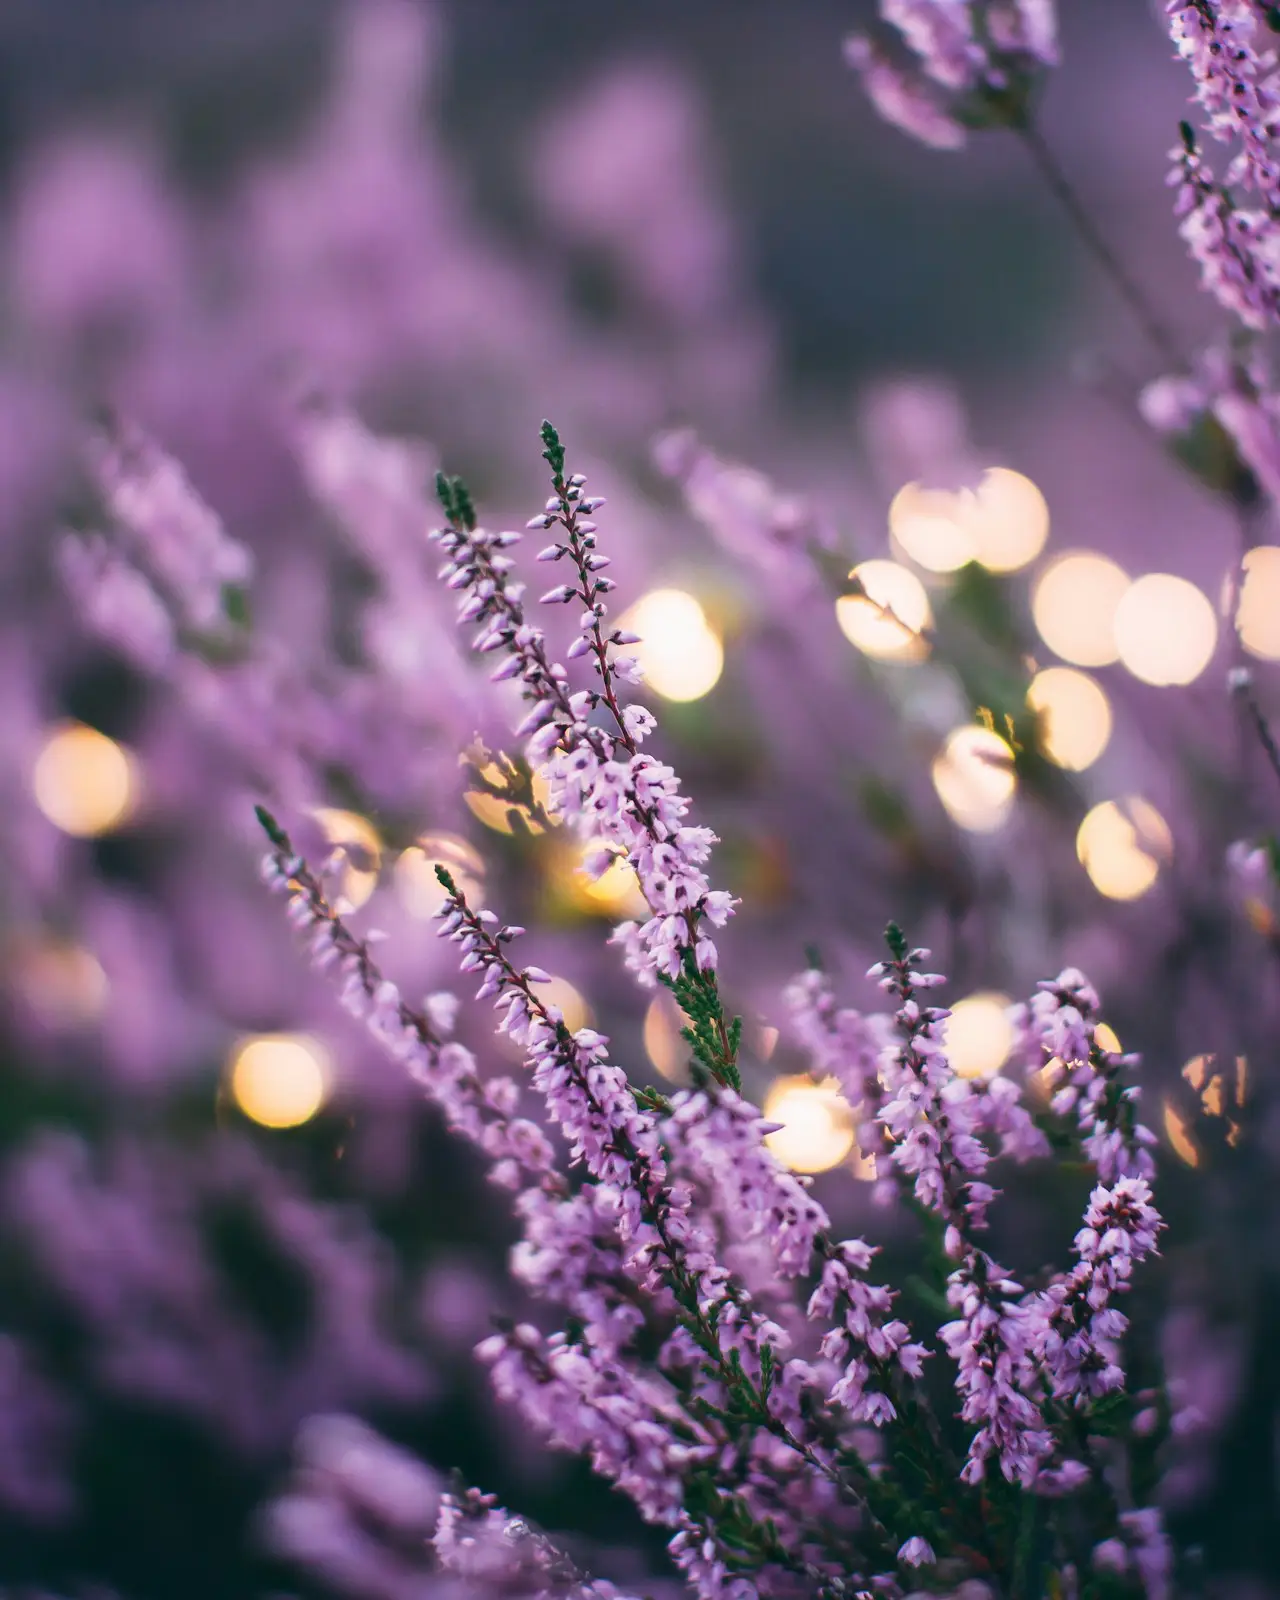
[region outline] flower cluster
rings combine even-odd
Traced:
[[[1188,64],[1206,129],[1222,144],[1238,147],[1227,173],[1228,182],[1254,192],[1263,210],[1274,213],[1280,203],[1280,166],[1272,142],[1280,132],[1280,102],[1275,51],[1261,42],[1265,25],[1258,6],[1246,0],[1165,0],[1170,32],[1178,53]]]
[[[1184,124],[1181,142],[1171,150],[1169,185],[1175,189],[1175,214],[1180,220],[1180,233],[1199,268],[1203,287],[1248,328],[1262,331],[1280,318],[1280,284],[1277,280],[1272,219],[1265,211],[1239,209],[1200,155],[1190,125]]]
[[[925,144],[950,150],[964,145],[967,127],[1018,125],[1025,116],[1027,100],[1038,74],[1058,63],[1055,0],[879,0],[880,19],[897,30],[911,60],[901,66],[877,39],[858,33],[845,42],[846,61],[858,71],[870,99],[882,117]]]
[[[1137,1120],[1138,1085],[1123,1083],[1122,1070],[1136,1064],[1136,1058],[1106,1049],[1099,1039],[1099,998],[1087,979],[1077,969],[1066,969],[1057,979],[1041,983],[1035,996],[1017,1013],[1026,1070],[1040,1075],[1055,1114],[1076,1119],[1085,1154],[1105,1185],[1127,1177],[1151,1178],[1155,1169],[1151,1150],[1157,1141],[1151,1130]]]
[[[579,632],[569,647],[567,658],[588,657],[601,686],[570,692],[565,668],[548,660],[542,631],[525,621],[521,585],[509,581],[512,559],[505,552],[520,540],[518,533],[489,533],[477,527],[466,496],[441,479],[449,525],[434,534],[448,558],[440,574],[451,588],[462,590],[458,620],[482,624],[474,649],[506,653],[493,679],[519,678],[530,707],[516,733],[528,739],[527,756],[549,783],[549,811],[572,822],[592,844],[584,870],[599,878],[619,856],[631,865],[652,914],[644,924],[623,924],[614,935],[626,951],[628,966],[645,982],[677,978],[688,961],[700,973],[714,970],[717,953],[705,925],[722,926],[734,908],[731,895],[712,888],[702,868],[716,839],[709,829],[687,824],[688,803],[672,770],[639,748],[655,721],[644,706],[619,702],[617,685],[640,678],[635,659],[610,653],[635,641],[635,636],[605,625],[608,558],[597,551],[593,515],[604,499],[584,495],[584,475],[564,476],[564,453],[553,428],[544,423],[544,454],[553,468],[553,494],[529,527],[561,529],[564,537],[541,550],[539,561],[569,561],[574,577],[543,595],[543,603],[581,604]],[[609,714],[608,728],[589,720],[602,707]]]
[[[509,1079],[488,1077],[448,1034],[452,1008],[439,996],[417,1012],[381,973],[278,824],[263,813],[272,846],[265,871],[345,1001],[514,1188],[522,1235],[511,1256],[515,1278],[558,1323],[506,1322],[478,1348],[498,1394],[549,1441],[581,1455],[669,1536],[673,1561],[700,1598],[904,1592],[918,1567],[1009,1575],[1026,1558],[1017,1493],[1070,1508],[1038,1549],[1043,1581],[1069,1567],[1081,1517],[1101,1552],[1143,1574],[1159,1514],[1109,1494],[1080,1499],[1099,1471],[1089,1440],[1094,1413],[1124,1383],[1120,1344],[1126,1321],[1113,1305],[1163,1226],[1149,1199],[1150,1156],[1119,1074],[1128,1061],[1098,1046],[1095,995],[1076,973],[1044,986],[1022,1018],[1032,1065],[1052,1054],[1068,1077],[1055,1108],[1075,1111],[1100,1178],[1076,1241],[1077,1266],[1042,1290],[1027,1290],[978,1244],[997,1197],[989,1172],[997,1157],[1042,1158],[1049,1148],[1012,1079],[979,1085],[957,1076],[945,1051],[946,1010],[921,998],[945,982],[891,925],[888,959],[871,970],[895,1004],[890,1017],[872,1020],[839,1005],[824,974],[810,971],[787,991],[797,1037],[818,1077],[835,1077],[858,1114],[861,1136],[940,1249],[930,1305],[949,1307],[951,1319],[914,1332],[902,1294],[867,1278],[878,1248],[861,1239],[833,1240],[826,1210],[765,1144],[770,1126],[744,1096],[736,1067],[739,1024],[723,1014],[705,922],[720,921],[731,905],[702,872],[713,836],[691,826],[675,774],[639,749],[654,719],[617,698],[632,669],[612,652],[633,641],[605,623],[606,565],[580,475],[566,475],[560,439],[547,424],[542,435],[555,493],[534,523],[564,531],[541,557],[569,563],[574,578],[542,598],[583,607],[567,660],[588,662],[596,685],[579,689],[526,615],[511,553],[518,536],[483,531],[459,480],[440,481],[449,524],[436,533],[463,622],[480,624],[477,650],[503,654],[495,677],[519,680],[528,707],[520,731],[550,786],[549,815],[627,856],[654,914],[624,935],[637,978],[665,982],[684,1011],[696,1081],[671,1096],[636,1087],[598,1029],[572,1026],[543,990],[548,973],[513,956],[525,930],[474,904],[442,865],[440,929],[523,1059],[541,1122],[516,1117],[519,1090]],[[448,1501],[436,1546],[446,1565],[485,1564],[513,1524],[486,1498]],[[929,1356],[951,1367],[963,1448],[922,1382]]]
[[[1129,1289],[1133,1266],[1154,1252],[1158,1234],[1165,1224],[1150,1202],[1150,1186],[1143,1177],[1121,1178],[1111,1187],[1095,1187],[1074,1247],[1080,1261],[1070,1274],[1052,1284],[1034,1301],[1032,1343],[1037,1361],[1045,1372],[1054,1398],[1081,1408],[1123,1387],[1125,1376],[1119,1364],[1119,1343],[1128,1321],[1111,1303],[1114,1296]]]

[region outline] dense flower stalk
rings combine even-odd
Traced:
[[[1247,327],[1261,331],[1280,319],[1280,287],[1276,279],[1274,224],[1267,212],[1237,208],[1229,192],[1219,184],[1196,148],[1192,132],[1185,124],[1182,141],[1169,152],[1172,165],[1168,182],[1175,190],[1175,214],[1180,220],[1179,231],[1200,271],[1202,286]]]
[[[1172,42],[1190,69],[1205,127],[1220,143],[1238,147],[1227,173],[1228,182],[1254,192],[1264,210],[1274,214],[1280,207],[1280,163],[1272,144],[1280,130],[1280,96],[1277,92],[1276,53],[1263,43],[1264,25],[1259,6],[1248,0],[1165,0]]]
[[[917,994],[944,983],[943,976],[919,970],[918,965],[929,957],[927,949],[908,950],[897,928],[890,928],[891,959],[872,968],[871,973],[899,1003],[894,1019],[896,1041],[883,1052],[881,1072],[886,1094],[878,1116],[892,1140],[892,1160],[911,1181],[916,1202],[943,1221],[946,1253],[954,1259],[962,1254],[967,1233],[985,1227],[987,1208],[996,1193],[983,1178],[990,1156],[974,1132],[973,1093],[969,1082],[956,1076],[945,1053],[941,1032],[948,1011],[921,1005]]]
[[[1156,1238],[1164,1224],[1150,1201],[1150,1187],[1144,1178],[1120,1178],[1112,1187],[1096,1186],[1074,1245],[1079,1265],[1031,1301],[1029,1308],[1034,1327],[1030,1337],[1035,1357],[1043,1369],[1054,1398],[1080,1409],[1124,1387],[1125,1373],[1119,1363],[1119,1343],[1128,1319],[1111,1304],[1115,1296],[1129,1289],[1133,1266],[1155,1252]]]
[[[712,973],[718,957],[706,927],[723,925],[735,904],[728,892],[712,889],[703,868],[716,837],[709,829],[686,822],[689,806],[673,770],[639,748],[656,723],[647,708],[619,701],[618,686],[640,677],[635,659],[611,653],[636,637],[605,625],[605,596],[614,585],[603,573],[610,560],[598,551],[592,514],[605,502],[584,495],[584,475],[564,476],[564,451],[548,424],[543,428],[555,491],[530,526],[561,529],[562,538],[541,551],[539,561],[568,561],[574,578],[542,595],[543,603],[577,603],[584,608],[568,657],[588,657],[601,687],[571,690],[566,669],[549,658],[543,633],[527,621],[522,603],[523,585],[511,580],[512,559],[505,552],[521,538],[517,533],[490,533],[476,526],[462,487],[443,480],[451,523],[433,534],[448,557],[440,575],[451,588],[462,590],[458,620],[482,625],[473,647],[480,652],[503,651],[505,659],[492,676],[498,681],[519,677],[530,709],[516,731],[528,740],[527,755],[549,784],[548,810],[575,826],[591,844],[584,870],[598,878],[619,856],[631,864],[652,914],[646,922],[622,924],[614,936],[625,948],[628,965],[642,981],[675,980],[689,961],[696,972]],[[612,727],[589,720],[602,707]]]
[[[1076,1118],[1085,1153],[1106,1186],[1126,1177],[1151,1178],[1155,1169],[1151,1150],[1157,1141],[1153,1132],[1137,1120],[1138,1086],[1121,1082],[1121,1072],[1135,1065],[1138,1058],[1109,1051],[1097,1039],[1099,1004],[1097,992],[1077,969],[1066,969],[1054,980],[1041,983],[1031,1001],[1017,1012],[1026,1071],[1041,1073],[1054,1113]]]
[[[969,1563],[1004,1577],[1026,1554],[1001,1478],[1046,1500],[1092,1486],[1085,1551],[1154,1583],[1164,1537],[1148,1512],[1121,1512],[1082,1433],[1124,1381],[1119,1342],[1127,1323],[1114,1303],[1163,1226],[1149,1201],[1150,1139],[1096,1034],[1097,996],[1075,972],[1043,986],[1021,1018],[1028,1063],[1064,1073],[1054,1109],[1075,1112],[1099,1177],[1068,1274],[1030,1293],[978,1244],[997,1196],[987,1176],[994,1156],[1041,1157],[1049,1148],[1012,1079],[962,1080],[945,1053],[946,1010],[923,1002],[943,980],[891,925],[888,960],[871,969],[895,1006],[884,1019],[840,1009],[823,973],[797,978],[785,997],[815,1076],[839,1082],[892,1189],[906,1197],[945,1256],[926,1305],[951,1308],[935,1340],[953,1364],[963,1444],[936,1417],[922,1376],[934,1337],[915,1338],[896,1291],[868,1280],[877,1248],[859,1239],[838,1240],[808,1181],[780,1166],[765,1141],[772,1127],[743,1096],[736,1070],[737,1030],[721,1009],[709,932],[733,907],[701,871],[714,836],[690,825],[675,775],[641,749],[653,718],[620,698],[630,637],[606,623],[604,566],[581,476],[566,477],[560,440],[548,425],[542,434],[555,492],[534,524],[563,531],[540,557],[567,564],[571,579],[542,598],[583,608],[568,659],[589,662],[596,685],[578,690],[525,613],[510,554],[519,536],[484,532],[459,481],[440,479],[448,525],[436,532],[463,620],[479,624],[476,649],[503,654],[497,680],[518,679],[528,708],[520,732],[549,787],[548,811],[633,866],[653,915],[622,934],[638,979],[666,983],[687,1015],[695,1083],[670,1095],[633,1088],[602,1032],[570,1025],[542,990],[549,974],[513,958],[523,930],[474,905],[442,866],[440,928],[523,1057],[552,1136],[518,1115],[519,1090],[508,1078],[484,1079],[450,1035],[453,1003],[438,995],[416,1011],[384,977],[273,818],[261,814],[272,845],[264,875],[287,900],[318,967],[338,977],[345,1005],[404,1063],[513,1190],[522,1235],[510,1258],[514,1278],[560,1320],[550,1332],[527,1320],[505,1322],[478,1348],[498,1393],[549,1441],[582,1455],[669,1536],[670,1556],[701,1600],[904,1592],[917,1569]],[[521,1575],[541,1592],[605,1596],[488,1499],[471,1494],[445,1503],[437,1542],[443,1566],[467,1572],[526,1542]],[[920,33],[915,41],[944,58],[947,38]],[[567,1171],[556,1172],[552,1137],[567,1151]]]

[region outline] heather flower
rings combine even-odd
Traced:
[[[1169,152],[1172,165],[1168,182],[1176,190],[1174,212],[1180,220],[1179,231],[1200,270],[1202,286],[1249,328],[1261,331],[1280,317],[1280,263],[1272,219],[1265,211],[1238,208],[1198,153],[1190,128],[1184,124],[1182,141]]]
[[[261,865],[266,886],[287,898],[287,918],[305,940],[313,965],[334,981],[342,1004],[442,1110],[449,1127],[477,1145],[491,1159],[494,1182],[513,1189],[528,1181],[559,1191],[550,1145],[538,1125],[513,1114],[519,1103],[519,1089],[513,1080],[503,1077],[480,1078],[472,1053],[448,1036],[457,1004],[451,995],[432,996],[421,1010],[409,1006],[375,962],[369,939],[356,937],[330,902],[320,879],[312,872],[274,818],[260,808],[259,815],[273,847]]]
[[[438,1519],[430,1542],[441,1569],[473,1584],[480,1583],[491,1593],[534,1593],[571,1600],[628,1600],[612,1584],[588,1577],[547,1536],[499,1506],[495,1497],[472,1489],[454,1489],[440,1497]]]
[[[1128,1291],[1133,1266],[1154,1252],[1156,1237],[1165,1224],[1150,1203],[1150,1188],[1144,1178],[1122,1178],[1112,1187],[1095,1187],[1074,1247],[1080,1262],[1072,1272],[1029,1301],[1030,1343],[1037,1363],[1043,1368],[1054,1398],[1080,1409],[1123,1387],[1125,1375],[1119,1363],[1119,1343],[1128,1319],[1111,1304],[1116,1294]]]
[[[904,1379],[919,1378],[928,1352],[924,1346],[911,1341],[908,1324],[892,1316],[893,1292],[865,1281],[866,1271],[877,1251],[861,1240],[850,1240],[825,1247],[821,1279],[808,1304],[809,1319],[833,1324],[822,1343],[822,1355],[841,1368],[841,1374],[829,1398],[854,1421],[882,1427],[898,1416],[894,1395],[900,1393]]]
[[[1123,1177],[1151,1177],[1155,1168],[1151,1152],[1156,1136],[1136,1118],[1139,1087],[1122,1083],[1121,1072],[1136,1065],[1138,1058],[1105,1050],[1097,1040],[1099,996],[1080,972],[1069,968],[1052,981],[1042,982],[1031,1002],[1016,1013],[1024,1065],[1028,1072],[1038,1072],[1051,1095],[1050,1106],[1059,1116],[1075,1115],[1085,1152],[1105,1185]]]
[[[900,66],[875,38],[856,34],[845,42],[845,59],[859,74],[870,99],[883,118],[933,148],[954,149],[964,145],[968,128],[1024,125],[1033,86],[1043,71],[1058,64],[1056,16],[1053,0],[879,0],[880,19],[897,31],[908,59]]]
[[[542,604],[581,604],[578,632],[567,653],[568,659],[587,658],[600,688],[571,691],[566,669],[549,658],[542,631],[525,620],[522,585],[511,580],[512,559],[506,552],[521,539],[515,532],[492,534],[477,527],[464,491],[441,480],[452,523],[432,534],[448,557],[439,574],[449,587],[461,591],[458,620],[482,625],[473,645],[478,652],[502,651],[505,658],[492,675],[497,682],[518,677],[531,708],[515,731],[526,739],[529,762],[549,783],[548,810],[600,843],[586,869],[598,876],[619,856],[631,865],[652,914],[645,923],[623,923],[615,932],[631,970],[645,983],[677,979],[688,963],[695,973],[711,974],[718,958],[707,927],[724,925],[735,904],[729,893],[713,889],[702,868],[716,839],[711,830],[686,823],[689,807],[674,771],[640,749],[656,722],[647,708],[620,702],[619,684],[639,681],[635,659],[614,653],[636,639],[605,624],[609,558],[597,550],[595,515],[604,499],[584,495],[585,476],[564,477],[564,452],[548,423],[543,435],[553,472],[553,494],[530,526],[561,529],[564,537],[541,550],[539,561],[568,561],[573,579],[544,593]],[[589,720],[598,709],[607,714],[608,726]]]
[[[247,549],[229,536],[216,515],[198,495],[178,462],[135,428],[121,423],[111,432],[96,437],[89,458],[96,486],[137,558],[160,586],[182,624],[201,633],[219,630],[226,624],[228,590],[243,586],[251,576],[252,562]]]
[[[960,1315],[939,1330],[944,1345],[957,1366],[957,1387],[962,1399],[961,1417],[976,1428],[961,1477],[971,1485],[983,1481],[988,1461],[993,1459],[1007,1480],[1031,1487],[1054,1448],[1053,1436],[1034,1398],[1034,1374],[1029,1346],[1029,1319],[1022,1301],[1022,1286],[983,1252],[971,1249],[948,1281],[947,1300]]]
[[[798,1579],[822,1595],[886,1587],[889,1571],[951,1559],[985,1517],[975,1492],[991,1471],[1049,1500],[1073,1494],[1092,1470],[1070,1447],[1066,1420],[1123,1384],[1117,1342],[1126,1322],[1111,1302],[1153,1246],[1161,1221],[1149,1204],[1147,1136],[1096,1037],[1097,996],[1077,972],[1043,986],[1021,1018],[1029,1062],[1052,1056],[1069,1078],[1056,1109],[1075,1110],[1100,1179],[1076,1242],[1077,1267],[1032,1294],[976,1243],[997,1195],[986,1176],[994,1152],[1025,1160],[1048,1149],[1011,1079],[975,1084],[957,1077],[943,1047],[946,1011],[923,1001],[943,980],[892,926],[889,959],[872,969],[896,1007],[885,1020],[839,1009],[826,977],[813,971],[792,983],[786,998],[815,1073],[839,1081],[878,1151],[952,1262],[939,1342],[954,1365],[966,1459],[952,1464],[955,1528],[934,1501],[948,1446],[920,1380],[931,1345],[914,1337],[894,1290],[867,1279],[876,1248],[857,1238],[837,1242],[808,1182],[781,1167],[764,1142],[770,1126],[742,1094],[736,1063],[739,1024],[724,1017],[707,930],[732,908],[701,871],[714,837],[690,824],[674,772],[641,749],[654,719],[622,699],[628,637],[605,622],[609,582],[581,476],[566,477],[558,436],[542,433],[555,491],[534,523],[564,530],[541,559],[569,563],[569,577],[542,600],[582,607],[567,660],[587,660],[597,684],[578,690],[525,613],[510,554],[519,536],[481,530],[461,483],[440,480],[449,525],[436,532],[463,620],[478,624],[477,649],[502,654],[497,681],[519,680],[529,758],[549,781],[548,811],[605,843],[595,870],[624,853],[654,914],[625,932],[636,977],[667,984],[684,1010],[696,1066],[694,1086],[671,1096],[634,1088],[601,1031],[574,1027],[543,993],[548,973],[513,956],[524,930],[472,904],[443,867],[439,928],[525,1062],[529,1082],[568,1155],[561,1175],[543,1129],[517,1114],[520,1089],[507,1078],[487,1079],[449,1036],[454,1006],[443,996],[410,1008],[270,816],[267,879],[283,893],[319,967],[337,977],[344,1000],[490,1160],[494,1177],[517,1191],[513,1276],[564,1324],[547,1333],[528,1321],[502,1325],[478,1350],[498,1392],[543,1437],[583,1456],[670,1537],[670,1556],[701,1597],[792,1594]],[[444,1562],[479,1571],[525,1528],[484,1496],[447,1503],[437,1546]],[[1130,1560],[1133,1530],[1108,1511],[1096,1529]],[[785,1285],[808,1278],[804,1322]],[[552,1559],[535,1537],[531,1557]]]
[[[1258,7],[1249,0],[1165,0],[1170,33],[1179,54],[1188,64],[1206,129],[1221,143],[1240,146],[1227,172],[1228,183],[1254,191],[1263,209],[1273,213],[1280,204],[1280,165],[1272,144],[1280,130],[1280,96],[1277,92],[1276,52],[1265,43],[1268,36]]]
[[[932,1565],[936,1559],[932,1548],[926,1540],[918,1536],[913,1536],[902,1545],[898,1552],[898,1558],[903,1564],[914,1567]]]
[[[896,928],[889,929],[891,960],[874,966],[870,974],[900,1003],[894,1019],[896,1039],[884,1052],[881,1070],[886,1095],[877,1115],[892,1143],[891,1157],[901,1173],[910,1178],[915,1199],[944,1223],[946,1253],[956,1259],[962,1252],[968,1231],[985,1227],[986,1210],[995,1193],[983,1178],[990,1156],[976,1134],[975,1101],[970,1083],[956,1076],[946,1056],[941,1033],[947,1010],[921,1005],[916,995],[945,981],[940,975],[918,970],[930,953],[922,949],[909,950]]]

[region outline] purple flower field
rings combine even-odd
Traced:
[[[906,1600],[1263,1600],[1280,1586],[1280,11],[1260,0],[816,0],[605,7],[578,0],[265,0],[257,5],[9,1],[0,28],[0,1600]]]

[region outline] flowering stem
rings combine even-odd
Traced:
[[[1028,121],[1018,126],[1016,130],[1046,186],[1065,212],[1081,242],[1127,304],[1151,346],[1172,368],[1182,370],[1186,363],[1175,338],[1163,320],[1150,305],[1144,292],[1131,276],[1108,242],[1063,170],[1056,156],[1035,124]]]
[[[663,1274],[686,1319],[686,1325],[725,1388],[737,1415],[768,1430],[829,1481],[852,1504],[872,1515],[864,1497],[852,1488],[847,1478],[823,1459],[768,1408],[768,1385],[755,1383],[732,1352],[728,1359],[721,1348],[716,1316],[704,1305],[698,1273],[687,1266],[684,1252],[667,1227],[668,1198],[657,1185],[649,1160],[624,1129],[614,1129],[606,1150],[629,1165],[633,1187],[640,1200],[641,1214],[657,1235],[665,1257]],[[541,1002],[528,976],[511,962],[501,940],[471,909],[447,869],[437,863],[436,874],[480,959],[479,964],[499,974],[503,988],[519,992],[529,1013],[554,1032],[565,1049],[563,1059],[572,1063],[574,1039],[561,1018]],[[608,1120],[607,1108],[598,1100],[588,1071],[574,1067],[579,1090],[603,1123]],[[728,1297],[738,1299],[731,1285],[726,1287]],[[727,1413],[719,1411],[717,1420],[728,1421]]]

